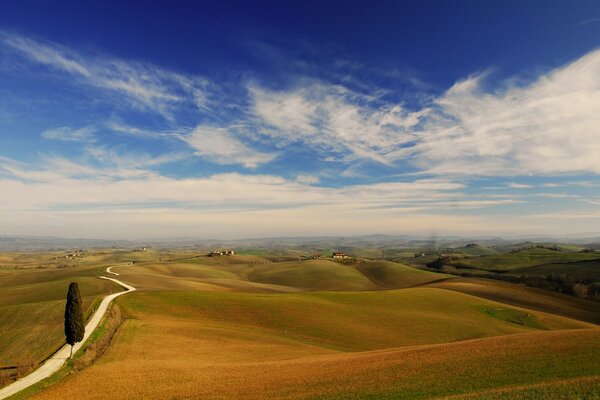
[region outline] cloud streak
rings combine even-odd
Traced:
[[[251,111],[257,120],[259,133],[283,147],[300,143],[316,149],[332,152],[340,159],[350,161],[365,159],[391,166],[395,158],[394,151],[408,144],[415,139],[415,128],[423,116],[422,112],[410,112],[397,104],[375,104],[376,98],[366,95],[357,93],[338,85],[329,85],[319,82],[314,82],[288,91],[271,91],[255,86],[249,86],[252,102]]]
[[[142,110],[155,112],[170,120],[173,120],[173,112],[185,102],[191,102],[204,111],[208,109],[207,91],[208,81],[202,78],[189,76],[166,70],[147,63],[127,61],[111,57],[95,55],[87,55],[55,44],[0,31],[0,42],[6,47],[21,55],[30,61],[70,75],[85,84],[110,92],[124,96],[133,107]]]
[[[75,129],[70,127],[62,127],[46,130],[41,133],[41,137],[44,139],[66,141],[81,142],[85,142],[94,141],[95,137],[96,128],[92,126],[83,127]]]
[[[199,125],[193,131],[188,134],[181,135],[180,139],[196,150],[196,154],[204,158],[212,161],[218,164],[239,164],[249,168],[256,168],[258,165],[270,162],[277,157],[277,154],[270,154],[258,151],[251,148],[244,144],[231,133],[232,128],[221,128],[210,126]]]

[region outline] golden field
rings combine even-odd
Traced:
[[[420,270],[390,262],[360,260],[346,264],[325,260],[274,262],[255,256],[212,258],[172,254],[168,257],[157,253],[129,266],[126,253],[117,255],[112,271],[120,274],[118,278],[140,289],[116,300],[125,318],[103,356],[86,369],[73,373],[30,397],[38,399],[88,398],[92,399],[299,398],[403,399],[444,397],[459,398],[544,398],[599,397],[600,355],[600,331],[596,324],[600,309],[596,303],[503,282],[454,277]],[[82,282],[101,272],[110,258],[105,256],[69,269]],[[42,294],[60,303],[60,284]],[[31,295],[29,308],[42,300]],[[41,269],[39,273],[59,274]]]

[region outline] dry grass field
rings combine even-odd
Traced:
[[[593,398],[600,395],[598,387],[600,372],[600,306],[596,303],[503,282],[452,277],[385,261],[336,262],[329,260],[274,262],[260,256],[200,257],[190,254],[147,252],[130,265],[126,252],[118,252],[113,260],[104,252],[80,261],[79,266],[68,268],[1,270],[10,295],[0,301],[3,310],[14,306],[21,314],[17,318],[38,328],[48,317],[45,304],[60,311],[56,323],[61,323],[63,283],[78,279],[88,302],[111,288],[94,285],[107,283],[93,277],[102,273],[105,263],[116,262],[111,271],[140,290],[116,300],[125,318],[113,338],[107,352],[86,369],[70,374],[31,397],[37,399],[87,398],[92,399],[163,398],[167,399],[268,398],[295,399],[403,399],[444,397],[474,399]],[[40,351],[44,347],[41,330],[33,330],[28,340],[37,339]],[[19,339],[15,337],[3,351],[7,355]]]
[[[498,388],[507,385],[547,383],[599,374],[600,329],[588,329],[550,331],[523,327],[492,318],[480,312],[476,306],[504,307],[496,303],[436,289],[410,289],[385,293],[256,294],[168,292],[139,293],[119,301],[130,318],[120,329],[106,355],[91,367],[74,375],[34,397],[39,399],[80,398],[105,399],[126,398],[424,398]],[[558,328],[586,328],[590,325],[545,315],[539,321]],[[485,339],[465,339],[470,336],[504,335]],[[396,305],[386,313],[376,312],[383,306]],[[440,298],[424,304],[422,300],[432,296]],[[443,303],[450,303],[449,310],[444,311]]]

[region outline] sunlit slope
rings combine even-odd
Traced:
[[[275,284],[313,290],[371,290],[408,287],[441,279],[448,276],[420,270],[400,264],[386,261],[371,261],[361,260],[354,262],[338,262],[327,260],[309,260],[307,261],[255,265],[245,272],[245,277],[251,281]]]
[[[218,290],[202,284],[219,286],[233,290],[252,291],[359,291],[409,287],[447,278],[447,275],[434,273],[387,261],[377,261],[337,262],[329,260],[310,260],[273,263],[257,257],[238,256],[234,257],[200,257],[192,260],[170,263],[152,263],[132,266],[124,265],[112,268],[141,289],[185,289]]]
[[[208,265],[197,263],[190,263],[179,262],[175,263],[161,264],[152,263],[141,265],[124,265],[113,267],[112,271],[120,274],[120,278],[133,285],[140,290],[187,290],[210,291],[228,291],[232,290],[254,292],[286,292],[299,290],[291,287],[247,281],[244,277],[244,272],[250,268],[247,264],[232,264]]]
[[[580,329],[556,332],[544,330],[542,325],[548,324],[563,328],[588,328],[588,324],[527,311],[448,290],[428,288],[414,288],[401,290],[370,292],[262,294],[250,293],[209,293],[174,291],[137,292],[118,300],[129,318],[119,330],[107,354],[95,364],[36,396],[42,399],[74,398],[115,399],[151,397],[156,398],[425,398],[525,383],[545,382],[600,373],[600,329]],[[537,327],[528,327],[510,321],[519,315]],[[511,335],[453,343],[442,343],[486,336]],[[508,314],[493,314],[503,309]]]
[[[378,287],[353,266],[327,260],[310,260],[299,262],[288,262],[255,266],[252,271],[247,276],[250,281],[302,288],[316,290],[372,290]]]
[[[415,288],[402,290],[371,292],[337,292],[276,294],[165,292],[137,293],[121,301],[126,306],[125,311],[133,317],[151,314],[218,322],[264,330],[273,335],[284,334],[287,338],[325,347],[347,351],[368,350],[390,347],[461,340],[477,337],[516,333],[538,329],[545,329],[547,325],[561,329],[586,328],[592,325],[573,320],[521,310],[483,299],[455,292],[431,288]],[[532,324],[511,323],[490,310],[510,310],[531,316]],[[544,324],[540,320],[547,320],[548,324]]]
[[[600,303],[558,293],[495,280],[468,278],[457,278],[439,282],[433,282],[429,286],[456,291],[512,305],[559,315],[592,323],[600,324]]]

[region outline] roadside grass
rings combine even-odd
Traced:
[[[3,375],[25,374],[60,348],[64,342],[63,325],[64,303],[69,282],[74,281],[79,282],[83,298],[83,306],[86,319],[90,316],[103,296],[119,289],[114,283],[91,276],[93,274],[99,274],[99,267],[88,268],[80,267],[65,269],[43,269],[11,271],[2,275],[2,283],[0,301],[0,331],[2,335],[0,342],[0,367],[18,366],[19,368]],[[9,379],[3,379],[5,384],[10,383]]]
[[[123,317],[120,308],[112,303],[96,329],[90,336],[82,348],[74,354],[72,359],[66,361],[64,365],[55,373],[49,377],[23,390],[8,398],[10,400],[22,400],[27,399],[60,382],[62,382],[75,372],[80,371],[89,366],[108,350],[111,340],[123,322]]]

